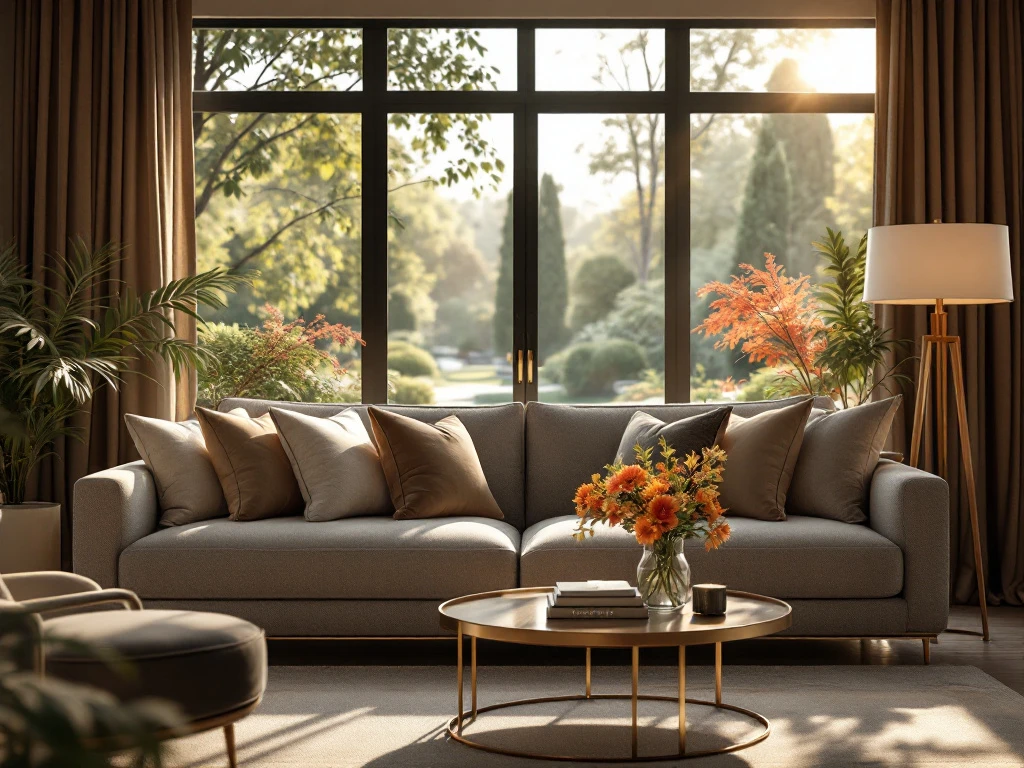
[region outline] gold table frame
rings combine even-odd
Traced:
[[[787,612],[769,620],[741,627],[710,628],[695,632],[692,641],[685,632],[675,633],[674,639],[688,642],[667,642],[668,637],[654,636],[640,644],[620,642],[628,637],[634,640],[647,634],[628,629],[596,636],[585,627],[546,638],[551,633],[543,628],[516,627],[512,628],[461,621],[445,613],[447,607],[492,597],[546,595],[553,588],[526,588],[473,595],[449,601],[441,606],[442,626],[457,631],[457,714],[447,722],[447,734],[458,743],[492,753],[534,759],[596,763],[609,762],[646,762],[687,759],[729,753],[748,748],[766,739],[771,733],[771,722],[758,712],[722,702],[722,642],[767,635],[788,627],[791,622],[791,607],[781,601],[747,593],[729,591],[730,597],[754,599],[785,608]],[[631,700],[631,754],[630,758],[559,755],[501,748],[481,743],[463,735],[464,724],[487,712],[543,703],[610,699]],[[524,699],[477,707],[477,641],[478,637],[522,644],[586,648],[585,693]],[[686,704],[712,707],[732,711],[751,719],[764,727],[759,733],[745,740],[712,750],[687,751]],[[679,752],[639,756],[638,701],[665,701],[678,703]],[[639,647],[678,647],[678,697],[639,694]],[[596,694],[592,692],[592,647],[629,647],[632,651],[632,688],[630,694]],[[715,701],[686,698],[686,646],[710,643],[705,635],[712,637],[715,648]],[[464,710],[464,639],[470,637],[470,675],[471,705],[469,710]]]

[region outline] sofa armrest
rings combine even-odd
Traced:
[[[873,529],[899,546],[903,552],[904,568],[903,595],[907,602],[908,618],[907,631],[913,633],[938,634],[946,628],[948,622],[950,565],[949,544],[949,496],[947,483],[939,477],[906,465],[884,460],[877,465],[872,478],[869,502],[869,524]]]
[[[131,544],[156,530],[159,516],[155,484],[151,473],[141,460],[83,477],[75,483],[72,525],[73,572],[92,579],[105,588],[118,587],[118,562],[121,552]]]

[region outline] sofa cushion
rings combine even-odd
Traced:
[[[466,428],[474,444],[489,488],[502,511],[506,521],[520,530],[525,527],[523,478],[525,470],[524,435],[524,406],[520,403],[509,403],[504,405],[461,407],[381,405],[380,409],[401,414],[432,425],[448,415],[456,415]],[[246,398],[227,398],[218,405],[218,410],[225,411],[234,408],[243,408],[252,416],[258,416],[269,411],[271,407],[296,411],[325,418],[350,408],[356,410],[368,431],[372,430],[366,405],[281,402]],[[612,456],[625,424],[623,420],[612,446],[606,453]],[[600,462],[599,467],[609,460],[606,456]]]
[[[446,599],[470,593],[517,586],[518,530],[503,521],[475,518],[446,518],[402,521],[379,517],[355,518],[313,523],[299,516],[244,522],[217,520],[160,530],[135,542],[120,554],[118,585],[133,590],[145,599]]]
[[[730,517],[731,537],[719,550],[707,553],[699,540],[687,540],[685,554],[693,570],[694,583],[710,582],[726,584],[730,589],[755,592],[779,598],[883,598],[899,595],[903,584],[903,556],[899,546],[867,527],[811,517],[789,516],[782,522]],[[598,525],[594,536],[577,543],[570,537],[577,520],[574,515],[548,519],[532,526],[524,532],[520,568],[521,586],[549,586],[560,580],[603,579],[625,579],[634,585],[641,549],[633,536],[621,528]]]
[[[721,408],[723,403],[705,403],[662,405],[645,404],[594,406],[568,405],[530,402],[526,409],[526,498],[525,519],[528,526],[545,519],[572,513],[575,489],[603,468],[615,454],[625,429],[634,413],[640,410],[666,423]],[[805,400],[803,396],[781,400],[738,403],[733,404],[732,415],[745,418]],[[835,407],[828,397],[814,398],[814,407],[831,410]],[[238,407],[246,401],[227,400],[220,407]],[[470,429],[482,458],[481,439]]]

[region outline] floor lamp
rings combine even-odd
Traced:
[[[935,403],[938,467],[940,476],[948,480],[947,431],[948,381],[947,372],[951,372],[968,502],[984,641],[989,639],[989,631],[985,581],[979,531],[976,488],[967,418],[960,338],[948,334],[946,305],[999,303],[1013,301],[1008,230],[1007,226],[984,224],[935,224],[883,226],[870,229],[868,233],[864,301],[873,303],[890,304],[933,305],[929,334],[923,336],[909,462],[913,467],[918,464],[933,365],[935,369]]]

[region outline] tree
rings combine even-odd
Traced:
[[[513,350],[513,325],[512,321],[514,313],[513,282],[514,278],[513,249],[514,230],[513,223],[513,194],[508,194],[499,254],[498,274],[495,291],[495,311],[493,319],[494,347],[495,354],[499,356],[503,353],[511,354]]]
[[[772,122],[765,119],[761,125],[745,188],[737,235],[735,252],[736,262],[741,264],[755,262],[766,253],[785,255],[788,251],[792,186],[784,149],[777,139]]]
[[[572,281],[572,309],[570,317],[570,326],[573,332],[579,332],[585,326],[603,319],[609,314],[619,293],[636,282],[636,277],[632,270],[618,257],[610,255],[601,255],[588,258],[581,262]]]
[[[562,348],[568,339],[566,316],[568,301],[568,282],[565,252],[565,243],[561,220],[558,188],[550,174],[545,174],[541,177],[538,210],[538,327],[539,339],[538,352],[541,364],[551,354]]]
[[[360,275],[361,127],[358,116],[330,114],[246,113],[197,113],[193,116],[196,162],[196,208],[201,266],[258,267],[264,276],[219,319],[252,321],[259,307],[269,300],[291,316],[315,309],[350,323],[358,323]],[[193,86],[196,91],[298,91],[353,90],[362,81],[362,48],[359,30],[317,29],[202,29],[194,31]],[[388,38],[389,79],[396,88],[428,91],[441,88],[480,89],[495,87],[494,70],[478,62],[484,49],[475,30],[392,29]],[[390,169],[399,177],[414,157],[427,158],[456,141],[467,151],[442,170],[438,183],[449,185],[468,178],[480,185],[494,184],[505,168],[481,133],[482,115],[429,114],[415,117],[421,124],[417,140],[409,148],[389,141]],[[391,126],[410,126],[410,115],[395,114]],[[402,184],[423,182],[406,178]],[[429,49],[431,56],[415,55]]]

